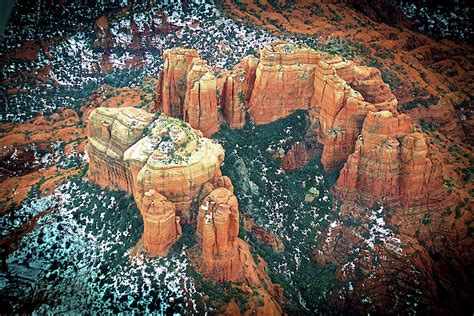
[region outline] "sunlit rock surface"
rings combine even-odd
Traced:
[[[202,133],[191,128],[180,120],[163,116],[155,117],[151,114],[135,108],[125,108],[115,109],[98,108],[91,113],[89,123],[89,150],[90,162],[88,178],[99,185],[114,189],[120,189],[133,195],[145,222],[144,248],[151,253],[163,255],[172,243],[180,234],[180,224],[176,212],[184,223],[192,221],[191,205],[197,198],[204,184],[215,178],[224,156],[222,147],[210,140],[202,137]]]
[[[160,75],[160,84],[158,98],[159,107],[166,114],[183,120],[190,123],[191,127],[202,131],[205,137],[212,136],[219,128],[217,109],[216,79],[212,71],[204,60],[200,59],[199,54],[193,49],[173,48],[164,52],[164,68]]]

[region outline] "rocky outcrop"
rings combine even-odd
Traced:
[[[411,132],[412,129],[410,119],[403,114],[397,116],[388,111],[369,112],[363,126],[362,135],[357,141],[354,153],[350,155],[341,172],[335,188],[336,195],[343,200],[362,201],[366,205],[370,206],[377,202],[389,205],[403,206],[403,208],[441,209],[446,206],[446,192],[442,183],[440,162],[430,155],[429,145],[424,135],[418,132]]]
[[[247,56],[238,64],[234,68],[231,73],[227,75],[224,83],[220,102],[224,117],[231,128],[240,128],[244,127],[246,120],[246,113],[248,105],[253,89],[258,61],[254,56]]]
[[[219,282],[243,282],[251,286],[262,287],[263,283],[265,288],[275,297],[276,289],[264,271],[254,261],[247,243],[238,237],[239,231],[239,207],[237,199],[233,193],[227,188],[209,183],[207,188],[210,193],[202,199],[197,218],[196,238],[198,242],[198,250],[196,256],[199,271],[203,274]],[[227,181],[221,182],[224,185]]]
[[[277,236],[266,230],[262,227],[256,224],[253,220],[245,219],[244,222],[244,228],[247,232],[251,233],[254,238],[260,243],[266,246],[271,248],[275,252],[283,252],[285,248],[282,240]]]
[[[283,41],[277,41],[264,47],[258,60],[252,57],[247,57],[227,76],[222,89],[221,105],[224,116],[230,126],[240,128],[245,124],[245,112],[248,110],[251,119],[257,124],[266,124],[287,116],[298,109],[308,109],[310,113],[311,126],[308,131],[308,139],[315,140],[323,146],[321,160],[326,170],[331,171],[340,169],[354,149],[355,142],[362,129],[362,125],[368,112],[386,110],[396,113],[397,101],[387,84],[382,81],[380,71],[374,68],[358,66],[339,57],[321,53],[302,45],[293,44]]]
[[[160,93],[158,93],[158,108],[168,115],[179,118],[190,123],[191,127],[201,130],[206,137],[212,136],[218,129],[217,95],[216,92],[216,79],[206,62],[200,59],[197,51],[193,49],[174,48],[164,51],[164,68],[160,76]]]
[[[90,160],[88,178],[99,185],[105,187],[122,190],[131,193],[132,191],[132,179],[126,163],[123,159],[124,152],[142,137],[143,132],[153,119],[153,115],[136,108],[97,108],[89,116],[88,134],[89,140],[89,154]]]
[[[90,160],[88,178],[101,186],[125,191],[133,196],[145,222],[144,247],[149,253],[156,255],[164,255],[172,243],[180,234],[179,221],[186,223],[193,221],[191,206],[195,203],[205,184],[221,176],[219,168],[224,156],[223,148],[209,139],[202,137],[202,133],[193,129],[189,125],[179,120],[161,115],[157,117],[140,109],[139,108],[97,108],[91,113],[89,121],[89,152]],[[221,179],[222,184],[227,181]]]
[[[266,124],[287,116],[297,109],[309,109],[314,90],[314,73],[315,65],[321,60],[321,56],[316,51],[305,46],[296,45],[281,41],[277,41],[272,44],[267,45],[261,50],[259,62],[256,69],[255,80],[251,96],[249,102],[249,111],[252,118],[256,124]]]
[[[124,156],[124,160],[130,168],[132,180],[134,187],[133,193],[140,208],[140,197],[149,190],[154,189],[174,203],[182,222],[188,223],[194,220],[191,207],[196,201],[204,185],[220,173],[219,169],[224,157],[224,153],[221,146],[208,139],[202,137],[202,133],[191,128],[180,120],[161,116],[148,126],[147,134],[128,149]]]
[[[357,66],[351,62],[347,62],[336,56],[326,59],[318,64],[315,71],[314,94],[311,102],[313,106],[310,110],[311,127],[308,132],[313,134],[317,141],[323,145],[321,160],[326,170],[331,171],[339,169],[354,150],[355,142],[361,131],[364,120],[368,112],[386,109],[395,112],[397,102],[390,89],[381,79],[380,71],[373,68]]]
[[[306,143],[301,142],[294,145],[285,155],[282,160],[282,169],[286,171],[291,171],[299,168],[304,166],[310,161],[311,157],[308,149],[305,144]]]
[[[217,188],[210,193],[202,202],[198,212],[196,236],[202,252],[202,273],[209,276],[218,281],[233,281],[238,279],[241,272],[241,267],[239,263],[238,248],[239,214],[237,198],[232,192],[224,188]]]
[[[267,297],[268,301],[264,303],[264,308],[275,314],[280,314],[282,310],[275,298],[281,299],[281,288],[277,285],[273,284],[266,273],[263,258],[257,266],[254,260],[248,244],[238,237],[239,229],[239,214],[237,197],[231,191],[224,187],[214,186],[209,183],[208,188],[211,192],[203,199],[198,212],[196,235],[198,246],[194,255],[194,260],[198,270],[202,274],[218,282],[227,282],[242,283],[246,286],[256,288],[260,296]],[[223,180],[222,184],[228,182]]]
[[[140,211],[144,221],[143,243],[145,251],[150,255],[155,256],[165,256],[172,245],[182,234],[180,223],[180,218],[176,216],[176,209],[175,205],[163,196],[152,189],[143,195]]]

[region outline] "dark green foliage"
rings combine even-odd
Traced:
[[[428,214],[425,214],[423,219],[422,222],[424,225],[428,225],[431,221],[431,217],[430,214],[426,213]]]
[[[239,0],[232,0],[232,2],[240,9],[238,10],[245,11],[247,10],[247,4]]]
[[[410,110],[416,108],[420,106],[425,106],[423,107],[428,108],[431,106],[429,105],[437,104],[437,103],[439,100],[439,98],[434,96],[430,96],[429,98],[417,98],[404,104],[403,107],[404,110]]]
[[[296,312],[300,308],[299,299],[299,291],[311,311],[324,311],[328,294],[340,286],[339,282],[335,279],[333,267],[321,267],[312,260],[311,256],[319,232],[329,226],[329,220],[317,221],[326,215],[336,216],[338,212],[333,211],[333,201],[329,192],[330,188],[337,178],[338,173],[327,174],[323,170],[318,158],[311,160],[306,166],[285,174],[281,172],[281,159],[271,155],[278,149],[288,150],[297,142],[303,142],[307,126],[307,115],[305,111],[297,111],[288,117],[266,125],[256,126],[251,120],[247,120],[246,126],[240,130],[232,130],[225,126],[214,136],[224,147],[226,155],[221,171],[232,179],[239,202],[239,207],[243,216],[254,219],[257,223],[280,237],[285,245],[285,252],[278,253],[256,241],[254,237],[241,229],[238,236],[249,239],[253,256],[257,263],[260,255],[268,264],[268,272],[273,282],[282,284],[285,290],[285,296],[290,299],[288,310]],[[305,195],[311,187],[315,187],[322,195],[327,195],[327,200],[323,201],[316,199],[313,204],[304,202]],[[285,261],[287,271],[295,273],[290,278],[278,268]],[[275,214],[281,214],[282,219],[275,221]],[[314,178],[324,176],[324,180],[316,182]],[[286,242],[285,236],[289,236],[292,242]],[[302,255],[298,264],[294,258]],[[302,229],[307,230],[303,235]]]

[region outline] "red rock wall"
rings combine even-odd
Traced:
[[[165,114],[182,119],[190,123],[191,127],[201,130],[206,137],[212,136],[219,128],[217,106],[216,79],[206,62],[200,59],[198,52],[192,49],[173,48],[164,52],[164,68],[160,76],[161,92],[156,96],[162,99],[157,102],[160,108]]]
[[[150,190],[144,194],[140,210],[144,221],[144,225],[143,242],[145,251],[151,256],[166,256],[169,249],[182,234],[179,217],[176,216],[176,208],[174,204],[168,200],[162,195],[153,190]]]
[[[258,60],[252,56],[246,56],[240,63],[236,65],[231,73],[227,75],[223,86],[221,100],[221,105],[224,117],[231,128],[240,128],[244,127],[246,120],[246,112],[253,88]]]
[[[424,135],[418,132],[411,132],[412,128],[410,120],[405,114],[397,115],[387,111],[369,112],[363,126],[362,137],[358,139],[354,153],[350,155],[341,172],[334,190],[339,198],[353,202],[360,200],[369,206],[376,202],[390,205],[401,206],[405,209],[414,208],[420,208],[424,210],[445,208],[447,196],[442,182],[440,161],[430,155],[429,146]]]
[[[314,67],[321,58],[318,52],[311,49],[294,45],[282,41],[278,41],[270,45],[267,45],[261,52],[252,93],[249,103],[249,111],[256,124],[266,124],[287,116],[298,109],[305,109],[309,108],[314,88]]]

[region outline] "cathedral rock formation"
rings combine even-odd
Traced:
[[[221,176],[221,181],[217,181],[215,186],[209,183],[207,189],[210,193],[203,198],[198,213],[196,235],[198,246],[195,252],[195,260],[197,264],[198,271],[204,275],[213,279],[218,282],[240,282],[255,289],[259,292],[258,296],[265,298],[264,306],[257,308],[257,314],[264,311],[273,315],[281,314],[281,308],[274,298],[281,297],[281,288],[277,285],[273,284],[262,265],[263,259],[258,266],[254,260],[248,244],[238,237],[239,229],[239,212],[237,199],[231,190],[231,184],[229,179]]]
[[[223,85],[220,103],[225,118],[232,128],[241,128],[245,123],[245,115],[248,110],[251,119],[257,124],[266,124],[287,116],[298,109],[309,109],[311,124],[308,133],[308,138],[320,143],[323,147],[321,160],[326,170],[331,171],[340,169],[354,149],[355,142],[361,131],[364,120],[369,111],[389,110],[396,113],[397,102],[388,85],[383,82],[379,69],[360,66],[336,56],[321,53],[302,45],[293,44],[283,41],[277,41],[265,46],[260,53],[259,59],[249,56],[245,58],[227,75]]]
[[[179,118],[189,123],[191,127],[200,130],[207,137],[212,136],[219,128],[217,103],[216,84],[216,79],[206,62],[202,60],[196,50],[192,49],[174,48],[164,51],[164,68],[160,75],[160,83],[157,98],[158,107],[167,115]]]
[[[284,41],[278,41],[267,45],[261,50],[259,59],[247,56],[229,72],[224,72],[221,90],[220,105],[224,118],[231,128],[242,128],[245,124],[246,112],[256,124],[266,124],[287,116],[298,109],[307,109],[310,113],[311,126],[308,131],[309,139],[313,139],[323,146],[321,160],[326,170],[333,171],[341,168],[353,150],[368,111],[388,110],[396,114],[397,102],[388,85],[383,82],[379,69],[360,66],[336,56],[322,53],[302,45],[289,43]],[[200,59],[198,53],[192,49],[173,48],[164,52],[165,61],[158,88],[157,104],[165,114],[181,118],[190,123],[191,127],[201,130],[205,136],[212,136],[218,129],[217,90],[216,79],[206,62]]]
[[[123,107],[125,108],[97,108],[91,113],[89,123],[89,150],[90,162],[88,176],[90,180],[102,186],[125,191],[133,195],[137,205],[144,219],[144,247],[152,255],[164,255],[170,246],[181,233],[179,221],[186,223],[193,220],[191,205],[195,203],[204,185],[220,175],[220,165],[223,160],[224,154],[222,147],[211,140],[202,137],[202,133],[193,129],[187,124],[179,120],[161,115],[157,117],[140,109]]]
[[[376,202],[394,206],[402,206],[405,211],[416,209],[423,211],[437,209],[442,210],[446,209],[447,195],[442,183],[441,162],[430,154],[429,143],[423,134],[412,131],[410,119],[404,114],[397,115],[387,111],[369,112],[363,125],[362,134],[357,141],[354,153],[350,155],[341,172],[335,188],[336,195],[343,200],[360,201],[369,206]]]
[[[266,124],[287,116],[297,109],[306,109],[310,107],[310,103],[314,92],[314,72],[315,66],[321,59],[320,54],[314,50],[304,46],[292,44],[282,41],[277,41],[270,45],[267,45],[262,49],[256,71],[254,84],[248,107],[252,118],[256,124]]]

